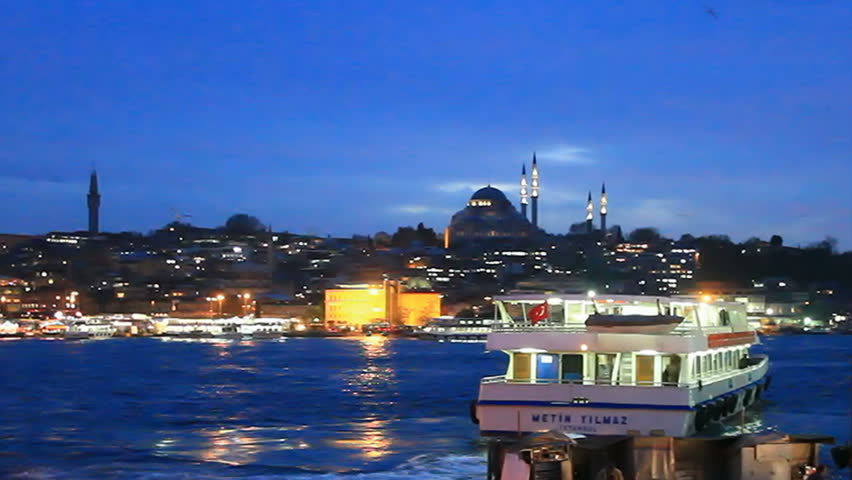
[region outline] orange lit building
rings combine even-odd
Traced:
[[[398,311],[401,324],[409,325],[424,325],[434,318],[441,315],[441,299],[440,294],[432,292],[408,292],[399,294]]]
[[[400,292],[399,283],[388,281],[381,285],[355,285],[325,290],[325,319],[329,324],[359,326],[382,322],[388,322],[393,324],[422,325],[441,314],[441,294],[430,292]]]

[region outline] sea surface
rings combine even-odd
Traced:
[[[309,479],[482,479],[485,472],[484,449],[468,416],[468,402],[476,397],[479,377],[504,373],[506,358],[501,352],[485,353],[483,344],[449,344],[376,337],[329,339],[308,338],[273,341],[217,343],[135,338],[90,341],[18,340],[0,341],[0,479],[155,479],[286,478]],[[768,336],[761,347],[771,354],[773,382],[761,410],[750,416],[745,427],[753,431],[776,429],[793,433],[833,434],[842,442],[849,441],[852,336]],[[739,427],[728,426],[727,434]]]

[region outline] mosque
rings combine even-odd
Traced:
[[[472,195],[465,208],[453,215],[449,226],[445,231],[445,247],[458,241],[481,240],[514,240],[528,238],[545,233],[538,225],[538,212],[540,188],[540,176],[536,157],[533,153],[530,179],[527,183],[526,164],[522,166],[520,185],[520,213],[502,191],[489,185],[478,190]],[[600,231],[606,232],[607,201],[605,184],[601,190],[600,211]],[[586,233],[591,234],[595,232],[593,224],[594,207],[590,191],[586,208]],[[530,207],[530,215],[528,218],[528,207]]]

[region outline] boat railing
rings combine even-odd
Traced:
[[[527,333],[544,332],[567,333],[584,333],[589,331],[584,323],[569,324],[561,323],[538,323],[534,324],[527,322],[496,323],[490,330],[495,333]],[[730,328],[718,328],[708,327],[700,328],[696,325],[679,325],[670,331],[665,333],[665,335],[670,335],[691,336],[695,335],[722,332],[730,332]]]
[[[538,385],[549,384],[605,386],[665,387],[688,388],[696,388],[705,386],[719,381],[723,381],[741,374],[757,371],[764,367],[768,361],[768,357],[760,357],[756,356],[749,366],[745,368],[727,371],[716,374],[702,376],[686,382],[646,381],[631,382],[606,379],[555,379],[551,378],[545,379],[540,378],[532,379],[510,379],[503,375],[485,377],[481,380],[481,384],[534,384]]]
[[[566,333],[583,333],[590,332],[584,323],[546,323],[542,322],[534,324],[529,322],[505,322],[492,325],[491,331],[495,333],[530,333],[543,332]],[[693,336],[702,334],[723,333],[730,333],[730,327],[699,327],[693,324],[682,324],[663,334],[666,335]]]

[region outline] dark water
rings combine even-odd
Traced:
[[[361,339],[291,339],[275,342],[197,343],[141,339],[76,342],[21,340],[0,342],[0,478],[77,479],[359,478],[368,479],[405,478],[484,478],[485,466],[475,427],[468,420],[468,402],[475,397],[480,376],[503,373],[505,357],[502,353],[484,353],[482,344],[448,344],[369,337]],[[761,412],[749,419],[748,428],[755,430],[775,428],[789,432],[830,434],[848,442],[852,336],[790,336],[766,338],[764,347],[772,355],[774,381]]]

